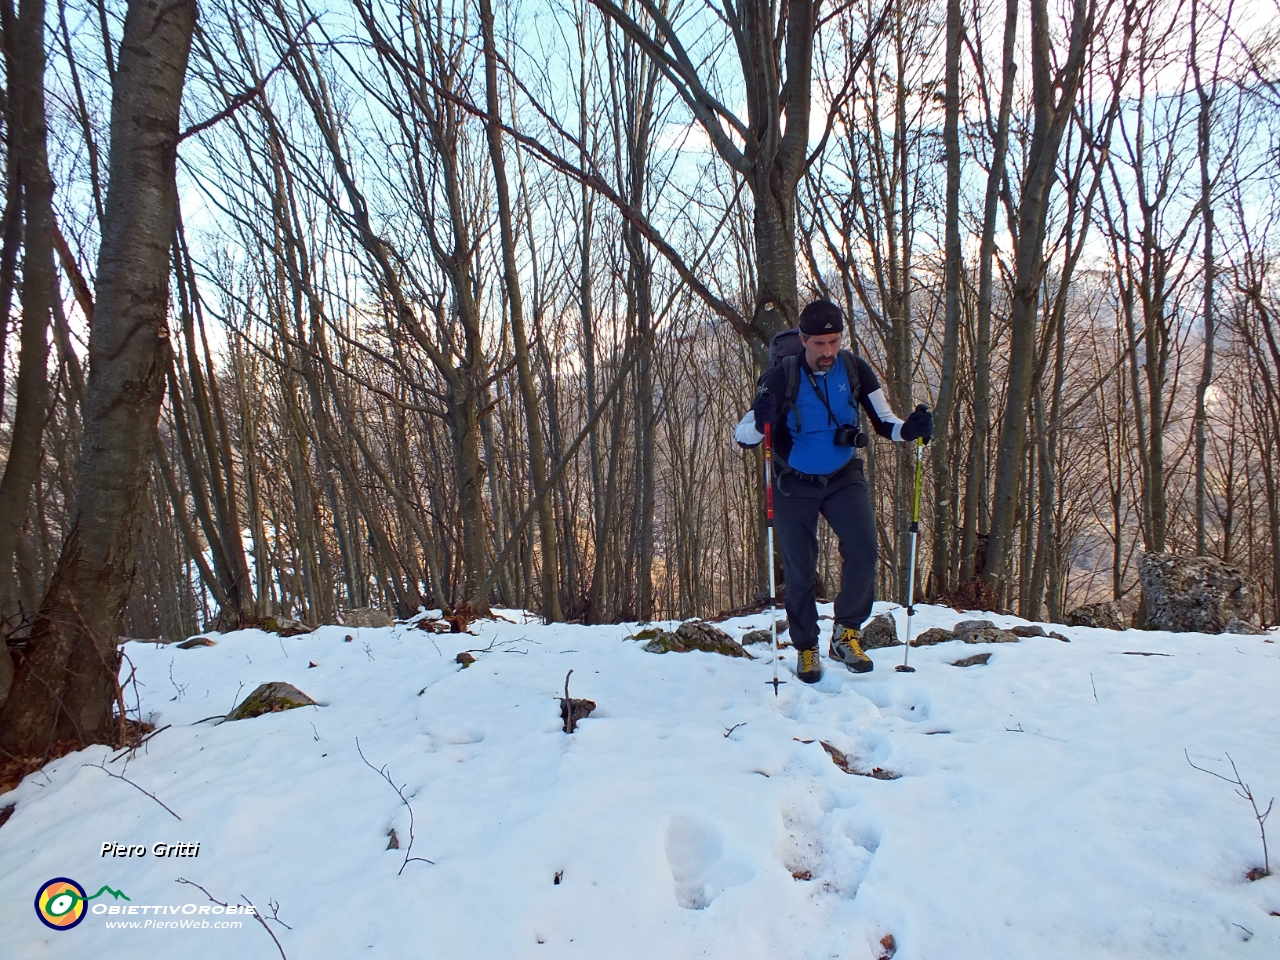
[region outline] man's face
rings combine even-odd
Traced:
[[[811,370],[822,373],[829,371],[833,366],[840,350],[842,341],[842,335],[839,331],[835,333],[809,336],[802,334],[801,338],[805,348],[805,355],[806,361]]]

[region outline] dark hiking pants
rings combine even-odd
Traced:
[[[861,460],[856,459],[828,479],[827,483],[788,471],[781,472],[774,481],[775,539],[784,563],[785,583],[785,602],[791,641],[798,650],[817,647],[819,636],[818,617],[815,600],[816,565],[818,554],[817,522],[821,513],[838,538],[843,563],[840,590],[834,605],[835,624],[858,628],[871,615],[877,560],[877,538],[873,510]]]

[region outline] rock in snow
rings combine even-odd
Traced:
[[[380,628],[392,626],[393,622],[391,616],[384,611],[373,607],[365,606],[363,607],[353,607],[348,610],[345,617],[345,624],[350,627],[361,628]]]
[[[1173,554],[1147,553],[1140,560],[1140,577],[1143,592],[1141,621],[1144,628],[1180,632],[1227,633],[1261,633],[1258,623],[1258,586],[1238,568],[1211,557],[1181,557]]]
[[[996,627],[993,622],[986,620],[968,620],[957,623],[952,629],[955,636],[967,643],[973,644],[984,643],[1003,643],[1018,642],[1019,636],[1012,631]]]
[[[912,646],[928,646],[948,642],[957,639],[957,635],[950,630],[939,627],[932,627],[923,631],[912,639]]]
[[[695,650],[720,654],[732,657],[753,658],[743,647],[722,630],[707,622],[698,620],[691,620],[683,623],[673,632],[652,628],[635,633],[634,639],[646,640],[645,650],[652,653],[687,652]]]
[[[1118,604],[1112,601],[1104,601],[1092,604],[1084,605],[1073,610],[1067,616],[1067,622],[1069,626],[1101,628],[1115,630],[1124,630],[1129,626]]]
[[[227,716],[226,720],[238,720],[255,717],[268,713],[280,712],[300,707],[318,705],[315,701],[290,683],[276,681],[264,683],[259,686],[234,709]]]
[[[861,643],[864,649],[879,649],[902,644],[898,638],[896,622],[891,614],[877,614],[861,629]]]

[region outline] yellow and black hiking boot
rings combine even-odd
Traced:
[[[811,684],[818,682],[821,678],[822,672],[819,653],[817,647],[797,650],[797,676],[803,682]]]
[[[860,673],[870,672],[875,665],[862,649],[860,642],[860,634],[857,629],[838,624],[834,629],[828,654],[831,659],[844,663],[851,672]]]

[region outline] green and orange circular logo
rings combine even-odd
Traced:
[[[87,899],[85,890],[80,884],[70,878],[55,878],[46,882],[40,889],[35,898],[35,909],[40,919],[46,926],[56,930],[67,930],[79,924],[85,916]]]

